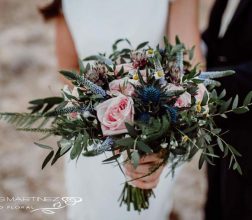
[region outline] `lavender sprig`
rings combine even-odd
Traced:
[[[176,55],[176,64],[180,71],[181,77],[183,76],[184,72],[184,67],[183,63],[184,57],[184,50],[182,49],[178,51]]]
[[[104,153],[106,151],[110,150],[112,145],[113,145],[114,142],[112,138],[111,137],[107,137],[101,144],[98,144],[94,145],[93,151],[94,151],[98,154]]]
[[[76,74],[76,81],[80,86],[84,86],[88,88],[89,88],[92,93],[100,95],[104,97],[106,96],[106,91],[104,90],[99,86],[95,84],[89,80],[82,76]]]

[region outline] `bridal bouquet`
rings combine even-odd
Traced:
[[[237,150],[222,138],[223,131],[214,124],[214,116],[221,116],[225,118],[229,112],[244,113],[248,111],[251,104],[252,92],[248,94],[242,105],[238,105],[238,96],[233,98],[225,99],[225,89],[218,95],[215,89],[220,83],[213,79],[234,74],[234,71],[214,72],[201,72],[198,65],[193,67],[190,62],[193,57],[193,49],[188,49],[176,38],[176,45],[172,45],[164,38],[164,49],[158,46],[154,49],[148,46],[147,41],[141,44],[134,50],[127,39],[130,48],[118,49],[118,45],[122,40],[118,40],[113,46],[113,53],[108,57],[103,54],[88,57],[79,63],[79,72],[73,71],[59,71],[62,75],[71,81],[72,87],[65,86],[62,90],[62,96],[34,100],[30,102],[31,113],[1,113],[0,117],[17,126],[19,130],[44,133],[45,135],[41,140],[53,135],[61,137],[57,144],[57,149],[41,143],[34,143],[38,146],[50,150],[42,165],[42,169],[50,162],[52,166],[61,157],[69,151],[71,159],[78,159],[81,155],[88,156],[95,156],[109,151],[111,156],[102,162],[107,163],[116,162],[123,173],[122,164],[131,163],[137,168],[140,159],[146,155],[154,153],[158,154],[162,161],[154,166],[148,175],[152,174],[161,166],[165,165],[169,166],[172,173],[178,165],[191,160],[194,155],[199,151],[201,155],[199,161],[199,169],[205,161],[213,165],[213,158],[221,155],[214,155],[214,148],[220,148],[224,157],[230,155],[230,167],[240,173],[242,172],[236,158],[241,156]],[[149,198],[154,195],[152,190],[136,188],[130,184],[131,180],[126,180],[120,199],[122,204],[126,203],[128,211],[132,207],[139,212],[149,207]]]

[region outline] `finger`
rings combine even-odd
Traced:
[[[138,181],[140,180],[133,181],[133,185],[136,187],[143,189],[152,189],[156,188],[159,182],[159,179],[156,180],[151,182]]]
[[[147,155],[146,155],[142,157],[141,158],[139,162],[139,164],[152,163],[158,163],[162,162],[162,159],[157,155],[159,154],[153,154],[155,153]]]
[[[130,171],[128,172],[133,172],[138,173],[143,175],[147,175],[147,174],[151,173],[151,172],[156,165],[157,164],[144,164],[138,165],[135,169],[134,166],[130,163],[126,163],[128,164],[124,164],[126,165],[124,166],[126,170]],[[155,172],[159,170],[160,168],[162,171],[163,167],[163,166],[160,166]]]
[[[131,172],[139,173],[140,174],[145,174],[143,175],[150,173],[151,167],[152,169],[153,165],[147,164],[143,165],[139,165],[135,168],[131,163],[128,163],[124,165],[125,169]]]
[[[141,174],[126,172],[126,174],[129,178],[130,176],[130,180],[137,180],[147,182],[151,182],[157,180],[155,179],[159,179],[160,175],[160,173],[156,173],[146,176],[145,176]]]

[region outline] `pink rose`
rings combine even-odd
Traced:
[[[104,136],[116,135],[117,134],[127,133],[127,130],[125,126],[125,122],[129,122],[130,123],[134,121],[134,108],[133,103],[134,105],[132,98],[126,96],[121,94],[118,95],[118,96],[107,100],[96,107],[97,114],[98,120],[99,120],[101,124],[101,128]]]
[[[181,94],[178,98],[174,106],[179,108],[186,107],[190,107],[191,103],[191,94],[187,92],[185,92]],[[185,89],[181,86],[177,86],[171,83],[170,83],[166,86],[166,90],[174,91],[179,90],[183,90]]]
[[[125,77],[125,78],[114,80],[113,81],[109,83],[109,87],[110,91],[113,95],[119,95],[121,93],[127,96],[132,96],[130,95],[134,94],[134,88],[131,83],[130,84],[129,78]]]
[[[203,85],[205,84],[200,83],[202,84],[198,84],[198,89],[196,97],[195,95],[196,101],[196,102],[200,101],[200,103],[203,99],[205,91],[208,95],[208,92],[205,86]]]
[[[209,95],[208,91],[205,86],[205,85],[201,83],[202,84],[198,84],[198,89],[196,97],[195,95],[196,103],[196,104],[201,105],[201,103],[204,97],[205,92],[207,93],[208,97],[209,100]],[[207,114],[209,112],[208,101],[207,99],[206,105],[203,106],[204,110],[203,112],[200,107],[199,111],[203,113],[203,114]]]
[[[190,107],[191,103],[191,96],[188,92],[184,92],[184,93],[180,95],[176,102],[174,106],[177,107],[181,108],[184,107]]]
[[[115,75],[117,75],[123,66],[124,72],[125,74],[125,72],[129,72],[129,71],[134,69],[133,64],[131,63],[124,63],[126,64],[121,64],[116,66],[115,71]]]

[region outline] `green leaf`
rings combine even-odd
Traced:
[[[230,169],[232,165],[234,158],[233,154],[230,159],[229,166],[228,168]]]
[[[75,73],[74,73],[70,71],[64,70],[59,71],[60,75],[61,74],[66,78],[70,80],[76,80],[76,78]]]
[[[70,154],[70,158],[73,160],[74,159],[80,155],[82,151],[82,134],[79,133],[74,143],[74,145],[72,149]]]
[[[232,105],[232,109],[233,109],[237,108],[239,99],[238,95],[236,95]]]
[[[128,138],[126,138],[118,140],[115,141],[116,145],[130,147],[134,145],[134,139],[130,137]]]
[[[203,106],[205,106],[207,104],[208,100],[208,93],[206,92],[204,92],[203,98],[201,104]]]
[[[140,44],[139,44],[136,49],[137,50],[139,50],[143,48],[149,44],[149,42],[144,42]]]
[[[85,70],[85,68],[81,59],[78,59],[80,72],[82,74],[84,74]]]
[[[190,151],[189,154],[188,158],[189,160],[193,158],[196,153],[198,152],[198,148],[194,146],[193,146]]]
[[[219,100],[220,99],[224,98],[226,94],[226,90],[224,88],[223,90],[219,96]]]
[[[120,157],[120,154],[116,154],[102,161],[104,163],[109,162],[115,160]]]
[[[249,108],[247,107],[241,107],[237,108],[232,110],[232,111],[237,114],[243,114],[249,111]]]
[[[231,150],[233,154],[239,157],[243,156],[236,150],[237,149],[232,146],[232,145],[228,145],[229,149]]]
[[[61,148],[59,147],[51,163],[51,165],[54,165],[56,162],[61,156],[60,154]]]
[[[194,56],[194,54],[195,46],[193,46],[189,51],[189,60],[192,60]]]
[[[237,170],[240,175],[243,175],[243,173],[239,164],[237,163],[236,163],[236,167],[235,164],[233,165],[237,168],[234,169]]]
[[[246,106],[250,104],[252,100],[252,91],[250,91],[246,96],[244,100],[243,105]]]
[[[219,110],[220,113],[224,113],[229,107],[232,101],[232,96],[230,99],[222,104],[220,108],[220,112]]]
[[[220,128],[216,128],[212,130],[211,129],[212,133],[217,134],[218,134],[222,131],[221,130]]]
[[[175,38],[175,43],[177,44],[181,44],[181,42],[178,35],[176,35]]]
[[[45,159],[42,165],[42,169],[44,169],[48,162],[50,161],[54,154],[54,151],[53,150],[51,151],[50,152]]]
[[[38,146],[39,147],[46,149],[53,150],[53,148],[47,145],[42,144],[34,142],[34,144]]]
[[[82,61],[91,61],[95,60],[105,64],[107,65],[111,65],[114,63],[109,59],[107,58],[103,55],[95,55],[87,57]],[[87,67],[86,70],[87,72]]]
[[[229,148],[227,147],[224,148],[224,153],[223,158],[224,158],[228,155],[229,151]]]
[[[203,81],[205,80],[198,79],[194,78],[196,79],[192,79],[192,82],[198,84],[205,82]]]
[[[146,153],[152,153],[153,152],[151,148],[146,144],[142,141],[137,141],[136,146],[137,144],[138,149]]]
[[[73,141],[68,140],[64,139],[63,139],[58,142],[58,143],[61,148],[60,154],[61,156],[63,155],[70,150],[73,144]]]
[[[217,140],[218,145],[222,152],[224,151],[224,147],[221,139],[218,137]]]
[[[201,169],[204,163],[205,159],[205,155],[202,153],[199,160],[198,168]]]
[[[126,122],[125,125],[127,129],[130,136],[134,138],[138,137],[137,136],[137,132],[134,127],[134,126]]]
[[[138,166],[140,158],[140,156],[138,152],[138,150],[137,152],[136,150],[132,152],[131,155],[131,161],[133,164],[134,168],[136,168]]]
[[[37,100],[33,100],[29,101],[29,104],[38,105],[43,105],[44,103],[44,99],[35,99]]]

